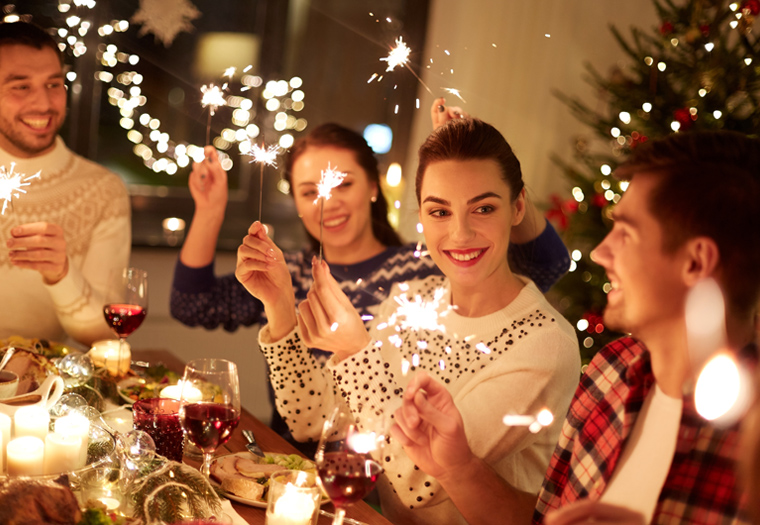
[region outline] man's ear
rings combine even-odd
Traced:
[[[718,247],[715,241],[708,237],[697,237],[688,241],[685,246],[685,264],[683,272],[684,281],[689,287],[704,279],[710,277],[715,277],[720,261],[720,255]]]

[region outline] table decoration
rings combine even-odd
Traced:
[[[175,399],[154,398],[138,400],[133,406],[134,429],[145,431],[152,437],[156,447],[156,453],[175,461],[181,462],[183,455],[184,434],[179,419],[180,400]]]
[[[101,340],[93,343],[90,350],[86,355],[91,359],[94,365],[105,369],[108,374],[114,377],[122,377],[127,374],[131,366],[131,347],[128,342],[124,341],[120,351],[120,340]]]
[[[267,525],[315,525],[318,518],[321,492],[317,483],[317,478],[315,474],[302,471],[285,470],[271,474],[266,519]]]
[[[56,433],[49,433],[45,438],[44,448],[43,471],[44,474],[58,474],[74,470],[85,465],[82,459],[82,438],[74,435],[64,435]]]
[[[50,416],[47,409],[37,405],[20,407],[14,415],[13,433],[15,437],[30,436],[38,438],[43,441],[48,432],[50,421]]]
[[[79,439],[78,459],[74,468],[81,468],[86,464],[89,441],[90,422],[89,418],[77,411],[72,411],[68,414],[60,417],[55,420],[54,425],[55,434],[65,437],[73,437]]]
[[[6,448],[7,458],[8,462],[7,469],[9,476],[37,476],[43,474],[44,443],[40,438],[32,436],[24,436],[13,439],[9,442]]]
[[[87,471],[79,479],[79,493],[83,507],[100,508],[110,513],[121,513],[124,498],[126,493],[122,471],[117,467],[110,465],[95,468]]]

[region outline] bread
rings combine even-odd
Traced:
[[[256,481],[262,478],[268,478],[272,473],[283,469],[283,467],[275,464],[260,464],[251,459],[230,455],[218,459],[212,464],[211,471],[212,477],[219,482],[224,490],[241,497],[258,501],[263,501],[264,486]]]
[[[224,490],[235,495],[248,499],[257,501],[262,500],[265,486],[259,483],[254,479],[243,478],[239,477],[228,477],[223,479],[221,485]]]

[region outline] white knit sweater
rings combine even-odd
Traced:
[[[0,164],[9,170],[11,162],[15,163],[14,171],[30,176],[40,171],[40,177],[24,188],[28,192],[13,200],[13,210],[9,207],[0,218],[0,338],[15,335],[64,341],[67,334],[73,339],[86,344],[98,339],[114,337],[103,316],[104,296],[110,271],[128,265],[131,240],[130,211],[128,195],[121,179],[101,166],[75,154],[66,147],[62,139],[58,136],[54,149],[49,153],[29,159],[18,159],[0,149]],[[45,285],[39,272],[11,266],[6,243],[14,226],[40,221],[55,223],[63,228],[69,262],[68,274],[55,285]]]
[[[324,368],[319,366],[300,340],[297,329],[278,342],[270,342],[268,328],[261,330],[259,340],[268,362],[278,409],[298,440],[318,439],[324,420],[343,393],[360,425],[381,411],[391,415],[397,406],[416,369],[423,369],[442,382],[451,393],[464,421],[470,447],[504,478],[519,489],[538,492],[565,415],[579,379],[580,361],[576,336],[570,324],[553,309],[531,281],[527,281],[518,296],[504,309],[482,317],[466,318],[450,309],[450,289],[446,278],[433,276],[423,280],[406,283],[411,288],[405,292],[411,301],[417,294],[428,301],[439,287],[443,287],[438,323],[445,326],[445,331],[398,330],[396,325],[384,326],[399,306],[393,297],[402,293],[397,287],[380,306],[371,335],[374,341],[362,351],[339,363],[333,356]],[[394,523],[415,524],[464,523],[464,519],[436,480],[418,469],[405,454],[401,446],[391,440],[379,456],[385,470],[378,487],[385,516]],[[508,427],[501,422],[505,414],[535,414],[547,407],[559,422],[534,435],[524,427]]]

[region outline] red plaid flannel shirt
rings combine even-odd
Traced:
[[[654,382],[649,353],[642,343],[630,338],[622,338],[609,344],[595,356],[582,378],[571,405],[539,496],[533,519],[533,524],[541,524],[547,512],[584,498],[599,499],[615,469],[622,450],[644,401]],[[686,396],[684,402],[675,455],[651,521],[656,524],[718,524],[749,523],[744,500],[738,487],[733,464],[739,453],[738,447],[739,437],[737,428],[719,429],[710,425],[696,413],[692,396]]]

